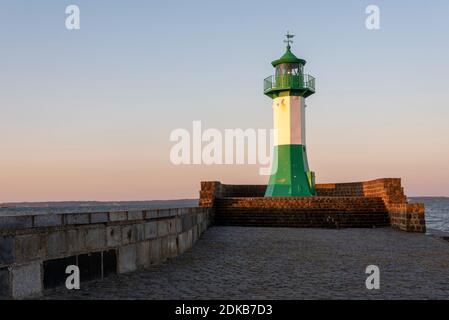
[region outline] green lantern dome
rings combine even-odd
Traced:
[[[290,44],[294,41],[291,39],[295,36],[288,32],[286,35],[286,40],[283,41],[287,43],[286,51],[279,59],[275,60],[271,63],[275,69],[274,75],[268,77],[264,79],[264,94],[273,99],[282,96],[300,96],[305,98],[315,93],[315,78],[304,73],[305,60],[299,58],[292,53]]]
[[[273,66],[274,67],[280,64],[287,63],[298,63],[302,65],[306,65],[306,61],[297,57],[292,53],[290,49],[290,45],[288,45],[286,51],[282,57],[276,60],[275,60],[271,63]]]

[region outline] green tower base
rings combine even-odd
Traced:
[[[288,197],[293,196],[304,197],[313,196],[316,194],[315,187],[315,181],[314,173],[309,170],[305,145],[279,145],[274,147],[273,169],[265,195],[265,197]]]

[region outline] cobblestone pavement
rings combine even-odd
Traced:
[[[46,291],[44,299],[341,299],[345,298],[354,299],[403,299],[407,298],[426,299],[430,298],[449,299],[449,242],[426,235],[400,232],[389,229],[352,229],[340,230],[226,227],[211,227],[191,250],[174,259],[146,270],[110,277],[102,280],[81,284],[81,290],[69,292],[66,288]],[[366,290],[365,285],[365,268],[372,264],[379,266],[381,273],[381,290]]]

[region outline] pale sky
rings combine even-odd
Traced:
[[[259,165],[198,165],[176,166],[170,162],[170,132],[177,128],[191,129],[193,120],[200,120],[205,128],[272,128],[272,100],[263,95],[263,79],[273,73],[271,62],[284,53],[283,35],[289,30],[296,35],[292,50],[298,56],[307,60],[306,72],[316,77],[316,94],[307,99],[307,141],[309,165],[316,172],[317,182],[352,182],[384,177],[402,177],[407,195],[449,195],[449,40],[449,4],[448,0],[414,1],[277,1],[275,6],[269,1],[91,1],[83,0],[34,2],[17,0],[0,3],[0,202],[72,200],[135,200],[197,198],[200,180],[217,180],[227,183],[267,183],[268,177],[259,175]],[[70,4],[79,5],[81,14],[81,30],[70,31],[65,28],[65,7]],[[365,28],[365,9],[370,3],[380,7],[380,30],[370,31]]]

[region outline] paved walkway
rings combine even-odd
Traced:
[[[344,230],[214,227],[208,230],[191,250],[174,259],[146,270],[115,276],[99,281],[82,283],[80,291],[69,291],[65,288],[47,291],[44,298],[53,299],[340,299],[344,298],[355,299],[365,298],[372,299],[386,298],[401,299],[409,298],[426,299],[430,298],[449,299],[449,242],[429,236],[400,232],[389,229],[348,229]],[[372,264],[379,266],[381,273],[381,290],[366,290],[365,285],[365,268]]]

